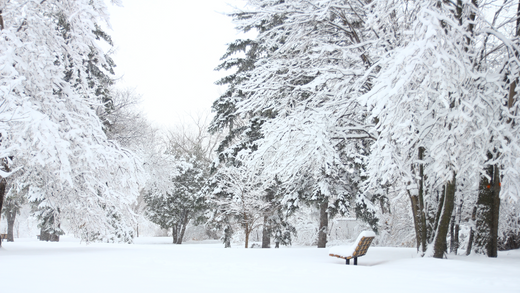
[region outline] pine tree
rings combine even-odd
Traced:
[[[240,159],[260,171],[266,180],[276,175],[287,187],[288,193],[283,201],[287,203],[310,202],[322,208],[321,240],[319,246],[324,248],[328,217],[339,211],[346,214],[349,204],[358,205],[357,211],[371,210],[370,214],[375,215],[370,201],[349,184],[357,179],[348,171],[352,166],[361,167],[367,148],[366,139],[372,138],[364,124],[363,107],[356,108],[356,101],[349,98],[370,88],[369,82],[353,87],[360,75],[372,61],[359,44],[372,33],[362,26],[363,5],[357,3],[348,8],[338,5],[333,1],[315,2],[285,1],[263,3],[251,1],[252,17],[240,20],[238,28],[248,28],[258,24],[275,23],[259,34],[256,42],[268,46],[270,50],[260,58],[250,70],[237,76],[244,78],[235,88],[242,94],[237,104],[239,113],[272,113],[260,127],[262,135],[255,143],[258,150]],[[313,182],[314,186],[303,186],[301,182]]]
[[[172,229],[173,244],[182,244],[185,232],[189,223],[193,221],[200,221],[206,208],[206,203],[204,198],[201,194],[201,190],[206,182],[208,169],[206,164],[197,157],[187,155],[182,159],[178,159],[175,172],[171,179],[171,183],[169,189],[164,191],[157,189],[153,189],[147,192],[144,198],[147,205],[146,213],[150,220],[164,229]]]

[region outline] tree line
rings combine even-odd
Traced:
[[[377,233],[381,245],[403,245],[403,239],[412,239],[421,255],[443,258],[448,252],[483,253],[496,258],[497,250],[520,247],[518,106],[516,88],[519,72],[520,2],[469,1],[343,0],[247,0],[247,9],[230,14],[239,31],[255,36],[230,43],[217,69],[230,73],[216,83],[227,88],[213,104],[214,119],[209,123],[194,121],[195,128],[170,130],[163,135],[131,107],[138,102],[133,92],[113,90],[113,61],[97,44],[102,41],[111,44],[110,36],[99,25],[107,16],[103,1],[77,1],[70,5],[50,1],[6,2],[2,10],[2,86],[4,97],[1,125],[2,177],[0,199],[7,198],[3,212],[10,224],[24,202],[31,202],[44,233],[58,237],[63,223],[86,241],[129,241],[139,233],[138,218],[143,216],[170,232],[174,243],[181,244],[189,224],[203,225],[220,237],[228,248],[240,229],[248,248],[252,231],[262,231],[262,247],[290,245],[298,231],[294,215],[303,208],[314,208],[319,214],[315,245],[326,248],[330,221],[336,217],[355,217]],[[41,39],[42,27],[53,27]],[[84,8],[85,15],[77,16],[73,11]],[[28,12],[22,17],[15,13],[18,8]]]
[[[325,247],[328,218],[338,214],[351,214],[363,220],[387,239],[395,238],[401,221],[411,221],[418,252],[442,259],[448,251],[456,252],[464,241],[466,253],[477,252],[496,258],[499,244],[506,248],[518,247],[518,108],[516,88],[518,77],[518,47],[520,3],[508,1],[499,4],[492,1],[334,1],[248,1],[247,10],[231,14],[240,32],[256,31],[256,38],[238,40],[230,45],[218,69],[235,69],[232,74],[220,80],[229,89],[212,105],[216,115],[210,131],[226,130],[228,134],[219,149],[220,170],[237,169],[260,182],[278,183],[282,191],[278,200],[285,215],[305,203],[320,208],[320,247]],[[408,207],[400,203],[409,200]]]

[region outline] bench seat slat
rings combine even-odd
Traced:
[[[352,246],[340,246],[332,247],[329,251],[329,255],[335,257],[346,259],[348,265],[348,260],[354,258],[356,265],[357,261],[356,262],[357,258],[366,255],[367,252],[372,242],[375,237],[375,233],[371,231],[363,231],[358,237]]]

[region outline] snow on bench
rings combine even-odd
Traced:
[[[357,258],[362,256],[366,254],[369,247],[375,237],[375,233],[371,231],[362,231],[354,243],[350,246],[336,246],[329,249],[329,256],[341,258],[346,260],[346,264],[349,265],[350,263],[350,259],[354,258],[354,265],[357,265]]]

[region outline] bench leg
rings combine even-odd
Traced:
[[[346,258],[346,265],[349,265],[350,263],[350,259]]]
[[[354,260],[354,265],[357,265],[357,257],[355,257]]]

